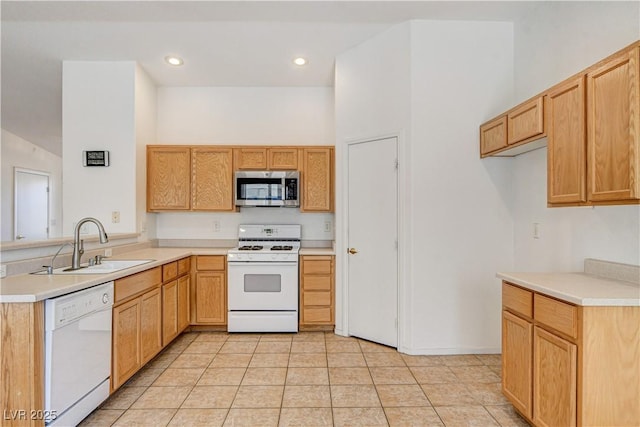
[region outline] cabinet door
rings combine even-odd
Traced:
[[[252,148],[238,148],[234,149],[234,170],[267,170],[267,148],[250,147]]]
[[[142,363],[143,365],[157,354],[162,348],[162,312],[161,291],[159,287],[140,296],[140,350]]]
[[[112,355],[112,366],[111,385],[113,391],[126,382],[141,366],[140,337],[140,299],[137,298],[133,300],[113,308]]]
[[[542,95],[522,104],[510,111],[507,115],[507,141],[508,145],[514,144],[539,135],[543,134],[544,130],[544,116],[543,111],[544,105]]]
[[[177,321],[178,333],[183,331],[190,325],[190,297],[189,293],[190,287],[190,278],[188,274],[179,278],[177,282]]]
[[[577,349],[575,345],[548,332],[538,327],[534,327],[534,403],[533,422],[539,426],[575,426],[577,421],[576,416],[576,401]]]
[[[484,124],[480,126],[480,148],[481,156],[487,155],[487,154],[505,147],[507,146],[507,117],[505,115]]]
[[[584,76],[563,83],[550,90],[547,97],[548,128],[547,169],[548,186],[547,193],[549,203],[559,203],[586,202],[586,141],[585,118],[585,95]]]
[[[191,175],[191,156],[189,147],[161,146],[148,146],[147,151],[147,211],[162,210],[186,210],[190,209]]]
[[[301,291],[300,296],[300,326],[334,326],[334,283],[333,260],[333,256],[302,256],[300,260],[300,279],[301,283],[300,287]]]
[[[226,281],[224,272],[196,272],[195,294],[195,318],[197,324],[225,325],[227,320],[226,299]]]
[[[329,147],[321,148],[304,148],[302,151],[302,196],[301,211],[306,212],[329,212],[333,211],[333,149]]]
[[[615,58],[587,75],[588,105],[587,115],[588,137],[587,141],[588,153],[588,182],[589,200],[598,201],[611,201],[636,200],[640,198],[640,66],[639,61],[640,47],[636,47],[629,52]]]
[[[192,148],[192,167],[193,171],[192,194],[192,210],[230,211],[233,210],[233,151],[231,148],[215,147],[203,147]]]
[[[162,341],[164,347],[179,334],[178,323],[178,279],[162,285]]]
[[[532,415],[532,333],[533,327],[531,323],[503,310],[502,321],[502,388],[504,393],[521,413],[531,419]]]
[[[298,170],[298,148],[290,148],[280,147],[278,148],[268,148],[268,169],[273,170]]]

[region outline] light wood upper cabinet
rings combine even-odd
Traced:
[[[301,212],[333,212],[334,188],[333,168],[334,162],[333,157],[334,149],[330,147],[312,148],[311,147],[301,149],[302,165],[301,171],[302,191]]]
[[[611,201],[640,200],[640,47],[637,46],[615,57],[587,74],[588,105],[587,110],[588,183],[589,199],[595,201]]]
[[[507,117],[505,115],[484,124],[480,128],[480,144],[481,156],[483,156],[507,146]]]
[[[192,210],[230,211],[234,210],[233,199],[233,149],[215,146],[195,146],[191,148],[192,156],[192,169],[193,173],[191,199]]]
[[[508,145],[514,144],[528,139],[541,136],[544,131],[544,109],[543,96],[541,95],[520,105],[507,113],[507,141]]]
[[[268,148],[268,169],[273,170],[298,170],[298,149],[294,147],[277,147],[277,148]]]
[[[190,146],[147,146],[147,211],[166,210],[186,210],[190,209],[191,165],[191,157]]]
[[[548,138],[547,151],[547,189],[548,203],[577,203],[586,201],[586,139],[585,116],[585,79],[583,75],[562,83],[549,91],[547,97],[547,134]]]
[[[250,148],[234,148],[234,164],[236,170],[267,170],[267,147],[252,147]]]

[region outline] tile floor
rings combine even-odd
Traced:
[[[354,338],[344,338],[331,333],[309,332],[294,334],[239,334],[192,332],[180,336],[86,419],[81,426],[405,426],[528,426],[500,393],[500,355],[408,356],[387,347]]]

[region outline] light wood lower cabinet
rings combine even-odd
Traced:
[[[159,287],[154,290],[147,292],[140,297],[140,342],[141,362],[143,366],[150,360],[162,349],[162,310],[161,291]]]
[[[196,256],[196,267],[195,280],[192,289],[192,323],[198,325],[208,325],[223,326],[227,324],[226,261],[226,257],[221,255],[217,256]]]
[[[162,286],[162,339],[163,347],[167,345],[182,332],[185,328],[189,326],[189,310],[190,258],[184,258],[184,259],[163,265],[163,282],[165,282]]]
[[[300,257],[300,306],[299,325],[301,330],[308,329],[320,329],[333,330],[335,322],[334,305],[335,292],[334,289],[334,256],[327,256],[307,255]]]
[[[640,322],[640,307],[625,306],[595,307],[577,306],[503,281],[502,345],[502,385],[504,394],[524,417],[535,426],[640,426]]]

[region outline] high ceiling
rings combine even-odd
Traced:
[[[72,1],[1,1],[1,23],[2,128],[59,155],[62,151],[61,85],[63,60],[81,60],[138,61],[158,86],[333,86],[334,59],[339,54],[398,23],[412,19],[514,21],[540,3],[535,2],[431,1]],[[184,67],[170,67],[163,60],[170,53],[184,58]],[[291,61],[296,55],[308,58],[309,64],[303,67],[295,67]]]

